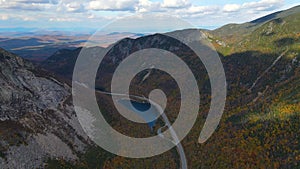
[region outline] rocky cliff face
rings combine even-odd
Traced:
[[[70,86],[59,82],[41,71],[36,69],[32,64],[15,55],[0,49],[0,141],[0,164],[1,168],[34,168],[43,167],[44,163],[50,158],[56,158],[74,161],[78,158],[77,154],[84,152],[87,146],[90,144],[77,119],[71,103]]]

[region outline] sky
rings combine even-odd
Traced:
[[[158,17],[161,15],[169,15],[186,21],[199,28],[213,29],[229,23],[241,23],[253,20],[259,17],[281,10],[287,9],[300,4],[298,0],[225,0],[139,0],[0,0],[0,30],[19,30],[11,28],[28,28],[45,30],[69,30],[74,31],[93,30],[98,29],[116,20],[132,16],[142,16],[146,14],[154,14]]]

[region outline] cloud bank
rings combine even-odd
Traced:
[[[133,14],[154,13],[158,13],[167,14],[187,20],[197,25],[221,25],[230,22],[244,22],[266,14],[279,9],[286,3],[282,0],[261,0],[236,3],[232,3],[221,5],[200,5],[189,0],[157,0],[153,1],[149,0],[0,0],[0,21],[13,20],[33,21],[66,22],[81,22],[88,25],[93,22],[101,21],[105,22],[125,16],[128,16]]]

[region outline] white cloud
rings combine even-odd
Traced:
[[[50,1],[48,0],[10,0],[10,2],[25,3],[31,4],[32,3],[50,3]]]
[[[164,0],[162,4],[162,7],[167,8],[182,8],[190,6],[192,4],[187,0]]]
[[[50,10],[49,12],[53,11],[64,12],[71,12],[82,13],[90,11],[127,11],[139,13],[142,12],[167,12],[171,14],[178,13],[195,14],[210,14],[215,13],[216,9],[226,13],[237,12],[242,10],[248,10],[248,14],[252,11],[268,11],[273,10],[279,7],[283,4],[283,0],[264,0],[249,2],[241,4],[227,4],[223,6],[200,6],[192,4],[189,0],[163,0],[159,1],[147,0],[0,0],[0,8],[7,9],[18,10],[18,9],[22,10],[43,11]]]
[[[277,9],[281,9],[284,3],[284,0],[255,0],[246,3],[240,2],[236,2],[236,4],[215,5],[203,6],[197,5],[193,3],[195,0],[147,0],[0,0],[0,11],[4,14],[0,14],[0,20],[15,19],[29,21],[36,17],[36,22],[42,21],[63,22],[75,22],[80,21],[80,23],[92,24],[100,20],[111,20],[128,15],[145,13],[166,14],[185,19],[193,22],[197,25],[222,25],[231,22],[243,22],[248,21],[272,12]],[[109,12],[101,12],[103,11],[111,11]]]
[[[219,7],[215,6],[192,6],[184,10],[185,13],[194,14],[211,14],[215,13],[219,11]]]
[[[69,22],[80,21],[76,18],[72,18],[69,17],[65,18],[50,18],[49,21],[54,22]]]
[[[1,13],[0,20],[8,20],[9,18],[9,16],[7,15],[2,15]]]
[[[39,11],[45,10],[46,9],[50,7],[48,6],[54,5],[48,0],[0,0],[0,8],[6,9],[19,10]]]
[[[135,6],[139,3],[138,2],[137,0],[94,0],[89,3],[88,9],[94,10],[98,10],[119,11],[133,11],[135,10]]]
[[[89,14],[87,18],[90,19],[94,19],[95,17],[95,15],[91,14]]]
[[[281,6],[282,4],[283,6],[284,1],[282,0],[260,0],[262,1],[252,2],[245,3],[241,6],[245,9],[248,9],[258,11],[270,11],[275,9]]]
[[[26,16],[22,16],[21,19],[25,21],[35,21],[36,19],[37,18]]]
[[[248,13],[254,13],[258,11],[270,11],[280,7],[283,3],[283,0],[260,0],[262,1],[258,1],[243,3],[242,5],[236,4],[227,4],[223,7],[223,11],[226,12],[236,12],[241,10],[242,9]]]
[[[0,20],[16,19],[24,21],[33,21],[37,19],[39,17],[37,16],[26,15],[18,14],[0,14]]]
[[[84,7],[83,4],[82,4],[78,2],[70,2],[72,3],[65,4],[66,11],[69,12],[83,12],[84,11]]]
[[[149,0],[139,0],[139,2],[135,9],[138,12],[154,12],[163,11],[161,7],[161,3],[159,2],[153,2]]]
[[[223,7],[223,11],[226,12],[236,12],[240,10],[241,9],[241,5],[235,4],[227,4]]]

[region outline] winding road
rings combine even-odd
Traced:
[[[147,101],[157,109],[161,115],[165,124],[164,128],[166,126],[168,127],[170,132],[173,139],[174,140],[171,140],[165,137],[161,132],[162,126],[159,130],[158,128],[158,132],[157,132],[160,137],[169,141],[176,145],[177,151],[179,154],[180,155],[181,169],[187,169],[187,162],[184,150],[177,135],[164,111],[159,104],[147,98],[139,96],[125,94],[113,93],[96,90],[96,93],[109,95],[114,96],[119,96],[130,97],[142,100],[143,101]]]

